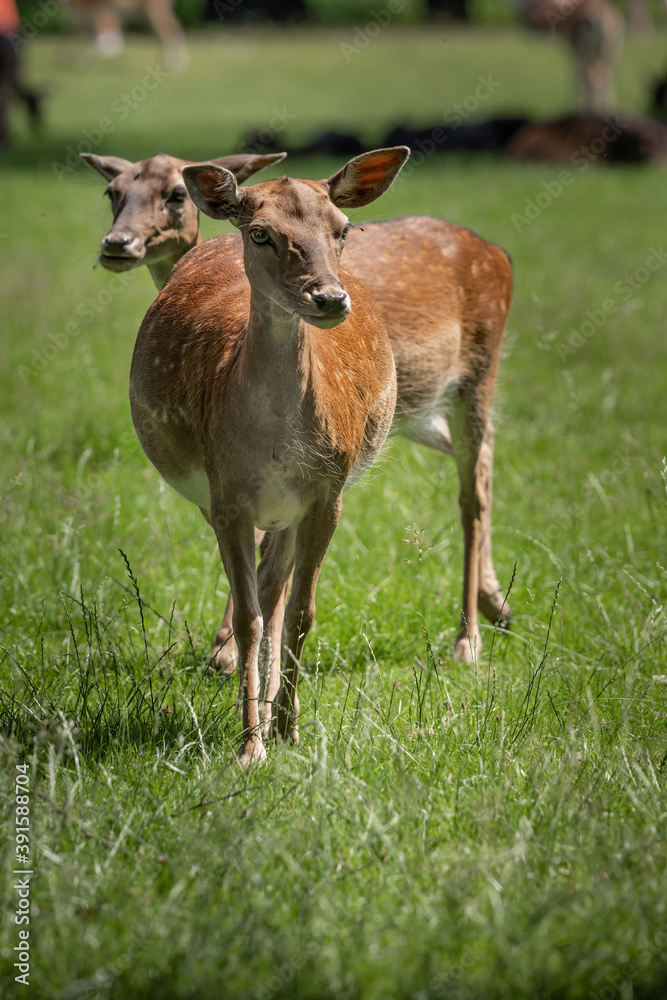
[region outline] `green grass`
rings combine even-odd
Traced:
[[[512,255],[516,287],[498,390],[494,523],[495,563],[516,611],[511,634],[483,630],[485,649],[475,670],[450,658],[460,599],[461,543],[453,463],[396,439],[363,485],[350,492],[320,580],[317,623],[307,643],[301,688],[302,744],[272,748],[267,766],[243,776],[234,762],[241,731],[234,686],[207,673],[208,649],[228,591],[210,530],[196,511],[162,484],[135,440],[127,400],[127,377],[135,332],[154,292],[148,272],[136,272],[123,290],[92,264],[109,213],[97,179],[81,165],[59,179],[51,169],[158,60],[152,40],[134,41],[117,61],[100,64],[79,40],[37,41],[26,47],[29,77],[50,87],[45,135],[33,140],[15,115],[16,143],[2,163],[2,289],[0,681],[3,894],[0,948],[0,989],[7,998],[341,998],[657,1000],[667,987],[666,697],[667,499],[664,477],[665,268],[639,273],[664,239],[664,173],[656,169],[586,169],[526,228],[513,221],[562,169],[480,160],[430,158],[372,208],[372,218],[424,211],[463,223],[505,246]],[[347,65],[339,47],[351,34],[211,32],[191,41],[192,69],[179,79],[165,79],[95,150],[140,158],[160,149],[196,158],[234,151],[244,133],[287,107],[291,142],[329,125],[347,123],[375,142],[398,119],[433,125],[487,73],[502,82],[479,114],[518,107],[545,114],[569,105],[568,65],[558,47],[512,33],[386,32]],[[30,989],[15,983],[15,762],[29,763],[32,865]],[[621,103],[640,106],[642,87],[662,62],[664,38],[629,42],[618,82]],[[290,173],[325,177],[339,162],[288,162]],[[608,300],[616,307],[596,330],[582,325]]]

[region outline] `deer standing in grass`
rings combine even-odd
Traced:
[[[215,218],[230,220],[242,233],[242,247],[233,235],[215,238],[194,248],[177,265],[140,327],[131,367],[130,396],[133,421],[143,449],[166,481],[198,506],[215,531],[234,601],[233,623],[239,658],[243,727],[242,766],[264,759],[263,737],[272,721],[280,736],[298,741],[298,670],[303,644],[314,618],[316,586],[322,562],[340,514],[342,494],[374,461],[390,428],[396,400],[396,376],[391,349],[380,313],[361,285],[339,267],[349,222],[343,210],[369,204],[388,188],[410,153],[404,146],[361,154],[328,180],[317,182],[283,178],[240,189],[231,171],[208,164],[185,166],[182,176],[196,202]],[[278,653],[271,655],[261,714],[259,665],[262,647]],[[270,532],[256,572],[254,527]],[[286,625],[282,674],[279,666],[283,617]],[[294,583],[285,606],[292,570]]]
[[[173,71],[179,71],[187,66],[188,58],[184,32],[180,22],[174,13],[172,0],[71,0],[71,5],[76,11],[84,23],[92,28],[95,38],[95,44],[98,51],[104,57],[116,56],[122,49],[124,44],[122,20],[124,14],[133,11],[142,11],[162,45],[167,68]]]
[[[342,260],[347,270],[360,280],[373,297],[383,317],[395,359],[399,391],[392,431],[455,458],[460,482],[460,502],[464,536],[464,572],[461,616],[454,649],[456,658],[471,662],[482,646],[476,617],[478,609],[491,622],[508,622],[511,614],[493,565],[491,549],[491,516],[494,431],[490,416],[501,346],[512,293],[512,271],[506,254],[498,247],[457,224],[431,217],[411,216],[352,227],[348,235]],[[101,263],[113,270],[136,266],[163,254],[152,272],[158,288],[163,286],[174,258],[200,241],[196,208],[192,202],[186,217],[184,203],[179,218],[190,222],[172,243],[159,230],[164,193],[179,190],[179,173],[169,157],[160,156],[124,168],[109,185],[116,220],[102,243]],[[230,598],[212,648],[216,668],[232,672],[238,660],[233,631],[233,602]],[[117,167],[116,158],[86,155],[85,159],[109,180]],[[127,235],[132,235],[131,256],[106,258],[106,243],[123,243]],[[178,226],[172,217],[168,227]]]
[[[576,80],[583,106],[588,111],[602,112],[608,109],[613,100],[613,87],[614,65],[623,38],[624,24],[622,16],[611,0],[519,0],[519,6],[522,17],[527,26],[534,30],[542,32],[554,32],[564,39],[570,47],[575,63]]]

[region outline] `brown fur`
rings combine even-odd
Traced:
[[[520,6],[525,23],[534,30],[545,32],[552,31],[564,39],[571,49],[575,64],[576,80],[583,107],[587,110],[601,112],[613,105],[613,77],[616,60],[623,36],[623,18],[611,0],[520,0]]]
[[[183,175],[198,206],[218,218],[230,218],[242,231],[243,250],[235,237],[221,237],[195,247],[180,261],[140,327],[131,369],[130,392],[133,420],[143,448],[166,480],[197,504],[214,528],[234,600],[233,627],[239,654],[244,733],[240,758],[244,766],[265,758],[262,736],[275,713],[275,726],[283,736],[298,740],[298,661],[315,613],[315,589],[324,555],[339,516],[343,490],[373,462],[390,428],[397,394],[393,357],[382,319],[370,295],[339,267],[346,220],[336,203],[354,204],[355,185],[362,204],[387,188],[409,154],[403,147],[359,157],[328,182],[272,181],[240,191],[231,172],[209,164],[186,167]],[[254,566],[254,526],[271,531],[257,575]],[[261,718],[259,669],[261,648],[267,661],[267,681]],[[279,671],[283,616],[286,624],[285,662]],[[292,567],[294,576],[290,600],[284,607]],[[372,191],[364,181],[371,173],[377,177]]]
[[[493,433],[490,412],[501,345],[512,291],[512,274],[506,253],[465,228],[442,220],[418,215],[356,226],[349,232],[342,259],[345,268],[357,277],[371,293],[383,317],[396,363],[399,390],[393,431],[456,457],[461,483],[461,500],[471,507],[467,498],[479,494],[482,527],[476,552],[466,540],[464,555],[464,591],[456,655],[469,660],[480,647],[476,608],[492,621],[509,620],[512,612],[505,601],[491,558],[491,488],[493,453]],[[232,625],[233,603],[230,598],[212,650],[218,667],[233,670],[237,657]],[[458,401],[470,415],[453,444],[447,417]],[[205,268],[199,274],[201,294],[197,308],[212,300],[217,287]],[[137,231],[149,232],[151,217],[139,200],[136,210]],[[129,170],[123,196],[130,200],[138,183]],[[225,237],[233,241],[241,253],[241,236]],[[284,178],[280,182],[288,200],[290,187]],[[237,294],[246,297],[250,290],[242,283]],[[479,455],[475,464],[467,460],[469,453]],[[293,215],[299,207],[285,202]],[[200,241],[198,228],[192,241]],[[477,574],[469,568],[477,561]]]

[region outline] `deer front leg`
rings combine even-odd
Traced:
[[[288,739],[297,745],[299,741],[298,723],[299,705],[297,689],[300,660],[305,640],[313,624],[315,613],[315,594],[320,571],[330,541],[340,516],[343,491],[317,503],[298,526],[296,537],[293,585],[286,611],[286,637],[281,685],[276,698],[273,728],[283,739]]]
[[[235,523],[231,528],[222,506],[220,515],[216,516],[215,504],[211,507],[211,519],[218,541],[223,564],[229,580],[234,600],[233,625],[239,656],[239,696],[242,706],[243,734],[239,762],[244,768],[264,760],[266,756],[261,734],[259,707],[260,694],[259,671],[259,659],[263,628],[262,617],[257,592],[253,531],[252,525]]]
[[[231,675],[236,669],[238,665],[238,651],[233,630],[233,622],[234,604],[232,594],[230,589],[222,622],[215,636],[211,654],[213,665],[216,669],[226,675]],[[255,529],[255,545],[259,546],[265,534],[262,530]]]

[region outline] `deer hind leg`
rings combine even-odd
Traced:
[[[504,600],[504,594],[493,567],[491,551],[491,515],[492,493],[493,449],[494,430],[488,421],[480,449],[479,462],[480,467],[479,487],[485,497],[482,506],[482,524],[479,551],[479,588],[477,602],[478,609],[486,618],[495,623],[500,619],[506,625],[512,616],[509,606]],[[402,432],[404,436],[450,456],[454,455],[450,429],[445,414],[434,412],[418,423]]]
[[[162,45],[164,53],[166,66],[171,72],[177,72],[186,68],[188,63],[188,56],[183,29],[178,19],[173,12],[171,0],[150,0],[146,5],[146,14],[152,28]]]
[[[124,44],[122,24],[120,17],[110,4],[105,4],[93,12],[93,27],[95,38],[95,45],[99,54],[106,58],[112,58],[122,51]]]
[[[488,620],[506,627],[511,619],[512,614],[511,609],[505,598],[505,593],[496,575],[492,560],[491,539],[492,484],[494,428],[488,420],[479,453],[477,480],[481,498],[481,530],[479,550],[479,585],[477,607]]]
[[[315,612],[315,593],[321,567],[332,536],[340,516],[342,493],[315,505],[298,526],[296,537],[294,579],[286,613],[286,632],[281,686],[275,699],[275,711],[272,729],[283,738],[291,740],[296,745],[299,741],[298,723],[299,705],[297,690],[300,661],[304,643],[314,620]]]
[[[233,618],[234,604],[232,594],[230,589],[221,625],[216,633],[211,653],[213,667],[226,675],[230,675],[236,670],[238,663],[238,650],[233,631]],[[255,528],[255,544],[259,547],[265,533]],[[207,513],[203,511],[205,518]]]
[[[238,762],[245,768],[266,759],[266,754],[262,741],[259,708],[260,695],[259,660],[263,629],[263,624],[257,589],[253,529],[250,523],[230,525],[222,507],[220,516],[216,516],[216,508],[214,503],[211,510],[211,519],[216,535],[224,567],[228,577],[234,598],[233,628],[238,648],[239,664],[239,697],[242,705],[243,739]]]
[[[453,448],[460,484],[459,501],[464,540],[463,589],[460,623],[455,642],[454,654],[456,659],[466,662],[475,662],[481,648],[481,639],[478,628],[477,613],[480,573],[480,557],[482,546],[485,520],[488,515],[485,508],[487,496],[482,484],[480,453],[486,430],[487,416],[480,404],[480,387],[466,388],[452,403],[449,416]]]

